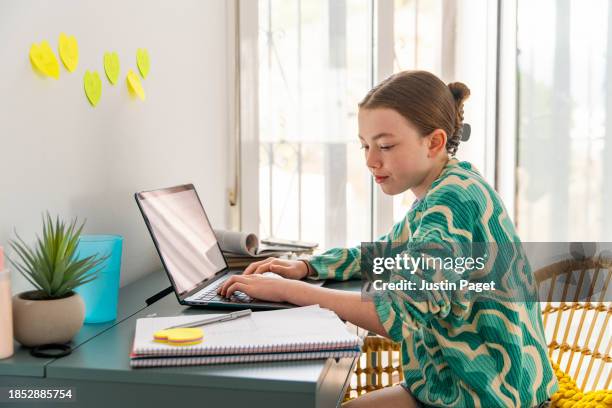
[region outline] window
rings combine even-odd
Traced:
[[[519,0],[517,10],[518,86],[517,195],[517,221],[519,233],[523,241],[561,242],[584,241],[599,241],[598,252],[602,250],[600,243],[612,241],[612,220],[606,210],[612,207],[612,132],[612,36],[612,8],[607,1],[591,1],[586,8],[582,2],[564,0],[552,0],[533,2]],[[582,344],[594,351],[598,343],[605,344],[609,337],[601,338],[581,329],[583,319],[593,323],[594,333],[605,333],[603,316],[600,320],[591,312],[562,315],[561,325],[573,315],[572,330],[565,341],[569,344]],[[545,327],[547,339],[551,339],[559,323],[552,319]],[[592,366],[584,364],[575,378],[580,385]],[[596,376],[591,375],[586,384],[587,389],[592,386]],[[571,353],[564,353],[561,364],[568,362]],[[576,369],[578,362],[574,358],[571,369]],[[592,369],[599,370],[596,362]]]
[[[361,0],[335,1],[317,0],[301,1],[261,0],[259,4],[259,107],[260,117],[259,142],[260,234],[315,241],[323,247],[354,245],[369,237],[370,223],[370,192],[369,173],[364,165],[357,137],[357,103],[371,87],[371,17],[370,2]]]
[[[440,0],[395,0],[394,13],[394,72],[410,69],[423,69],[435,73],[446,83],[457,81],[465,83],[470,89],[471,95],[465,104],[464,120],[472,126],[472,132],[469,142],[461,144],[457,153],[458,160],[469,160],[493,185],[495,174],[495,112],[497,33],[497,2],[484,2],[473,0],[444,1]],[[410,207],[415,196],[410,191],[394,197],[394,219],[399,221]]]
[[[517,220],[521,237],[527,241],[612,241],[612,221],[606,209],[612,208],[612,135],[612,41],[612,10],[607,1],[594,1],[584,8],[578,2],[565,0],[530,2],[519,0],[518,5],[518,33],[519,103]]]
[[[259,0],[254,8],[250,2],[240,2],[251,10],[241,16],[256,20],[257,62],[249,68],[257,71],[254,104],[257,111],[257,142],[246,149],[257,146],[258,154],[253,160],[243,160],[242,184],[256,185],[259,198],[256,202],[259,234],[319,242],[321,248],[356,245],[389,230],[393,221],[401,219],[412,202],[411,192],[393,198],[385,196],[374,186],[359,148],[357,122],[357,104],[374,84],[395,71],[410,69],[426,69],[438,74],[444,81],[462,80],[472,89],[472,95],[466,106],[465,118],[472,126],[472,139],[461,147],[458,157],[473,162],[492,182],[494,174],[494,154],[496,5],[473,0],[450,2],[439,0]],[[243,76],[241,89],[251,88],[251,84],[245,84]]]

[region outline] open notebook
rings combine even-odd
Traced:
[[[204,340],[200,344],[180,347],[153,342],[153,334],[157,331],[170,326],[187,323],[202,319],[203,315],[196,315],[155,318],[142,318],[137,320],[133,350],[131,356],[131,367],[148,367],[178,365],[196,365],[230,363],[316,359],[332,357],[349,357],[359,355],[361,340],[357,335],[350,333],[345,325],[334,312],[314,306],[261,312],[255,312],[249,316],[230,321],[203,326]]]

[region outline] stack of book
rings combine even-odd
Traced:
[[[247,266],[251,263],[269,257],[277,257],[290,259],[299,255],[312,254],[318,245],[317,243],[273,238],[264,239],[260,241],[256,235],[252,233],[239,232],[222,230],[215,230],[216,236],[225,257],[228,263],[228,266],[234,268]]]
[[[203,326],[203,339],[201,343],[187,346],[178,346],[155,342],[153,333],[171,326],[188,324],[202,319],[203,315],[185,315],[172,317],[141,318],[137,320],[133,347],[130,357],[130,365],[135,368],[148,367],[199,365],[276,361],[325,359],[330,358],[356,357],[360,355],[362,342],[360,337],[350,331],[334,312],[315,306],[252,313],[250,316]],[[217,315],[204,315],[209,318]]]

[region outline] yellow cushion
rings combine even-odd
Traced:
[[[551,407],[570,408],[612,408],[612,390],[600,390],[583,393],[578,387],[573,379],[566,373],[559,369],[558,365],[553,363],[553,367],[559,383],[559,388],[558,392],[551,396]]]

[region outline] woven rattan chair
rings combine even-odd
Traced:
[[[542,304],[543,322],[547,336],[549,357],[560,369],[574,379],[582,392],[597,389],[608,389],[612,378],[612,360],[610,354],[612,343],[612,334],[609,329],[609,323],[612,312],[612,303],[605,300],[612,274],[612,262],[608,259],[590,258],[585,260],[567,260],[558,262],[536,271],[535,276],[540,286],[540,295],[545,294],[546,302]]]
[[[547,336],[549,356],[552,362],[579,384],[580,391],[609,388],[612,375],[612,359],[610,355],[612,340],[608,325],[612,311],[612,304],[605,299],[612,273],[612,264],[611,260],[593,259],[580,261],[561,261],[533,272],[541,290],[548,291],[542,306],[543,322]],[[345,395],[345,400],[351,399],[365,393],[398,383],[403,380],[401,365],[400,345],[388,339],[377,336],[367,336],[364,342],[363,353],[357,364],[350,386]]]
[[[345,401],[354,398],[365,393],[399,383],[403,380],[403,371],[401,365],[400,344],[383,337],[372,335],[365,337],[361,356],[357,363],[355,371],[348,389],[345,395]]]

